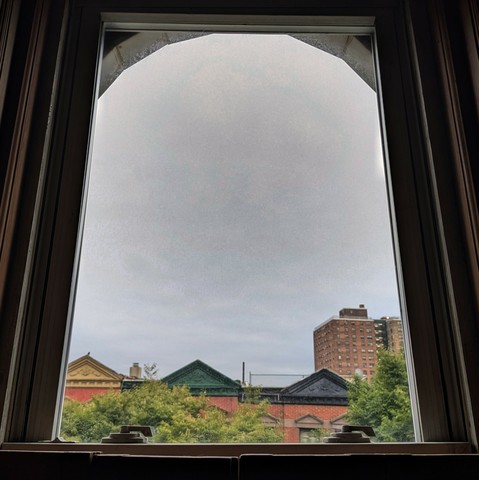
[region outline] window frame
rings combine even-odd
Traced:
[[[478,396],[468,378],[468,360],[474,357],[470,350],[464,351],[466,332],[478,333],[473,327],[477,296],[461,258],[454,253],[465,248],[464,241],[456,232],[457,222],[451,221],[450,210],[457,205],[456,193],[443,181],[451,169],[443,122],[431,120],[439,107],[433,105],[434,88],[428,84],[430,74],[424,66],[432,48],[430,37],[418,44],[417,36],[426,37],[429,11],[424,10],[426,2],[414,7],[406,1],[320,1],[314,6],[285,1],[273,6],[265,2],[232,2],[226,13],[220,2],[212,0],[193,7],[186,1],[177,6],[174,2],[146,0],[135,10],[139,23],[147,13],[209,23],[228,22],[310,22],[317,17],[329,18],[334,29],[355,18],[374,22],[378,43],[377,51],[381,72],[382,115],[387,131],[390,180],[394,199],[395,221],[393,225],[399,246],[401,290],[407,310],[403,315],[406,350],[411,358],[409,376],[413,391],[415,420],[420,442],[446,444],[454,441],[477,447],[473,394]],[[22,191],[18,198],[18,211],[28,212],[20,216],[2,201],[2,216],[13,223],[3,229],[12,238],[22,241],[5,249],[6,267],[1,269],[2,316],[8,320],[7,335],[2,337],[2,359],[8,359],[8,372],[1,384],[4,403],[1,432],[3,439],[10,442],[32,442],[50,439],[56,433],[68,352],[70,294],[82,200],[97,62],[97,55],[102,22],[132,18],[133,3],[127,0],[107,1],[80,0],[76,1],[38,1],[30,15],[37,34],[30,37],[25,63],[30,67],[30,84],[24,79],[23,89],[31,94],[32,105],[25,110],[41,127],[24,133],[28,152],[22,152],[22,138],[16,139],[17,151],[15,157],[9,152],[9,166],[26,168],[27,153],[34,160],[30,177],[12,177],[10,191],[8,182],[3,183],[4,195],[21,184]],[[46,85],[49,93],[42,103],[31,86],[32,77],[37,86]],[[45,60],[48,46],[58,53],[53,60]],[[207,451],[220,451],[219,446],[211,446]],[[262,447],[259,451],[272,451],[272,447]],[[436,66],[432,65],[429,72],[436,72]]]

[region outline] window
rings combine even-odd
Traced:
[[[321,439],[322,433],[320,429],[310,428],[300,428],[300,442],[303,443],[320,443]]]
[[[473,316],[468,306],[474,296],[468,288],[459,289],[463,281],[470,285],[466,269],[451,252],[462,251],[462,240],[456,238],[445,205],[454,196],[443,183],[436,185],[436,174],[443,176],[449,161],[438,147],[442,127],[437,127],[429,137],[432,153],[423,149],[426,132],[425,118],[430,118],[430,85],[423,84],[422,62],[416,71],[415,54],[423,62],[428,56],[426,43],[416,52],[404,24],[418,35],[427,35],[420,27],[421,18],[414,6],[412,18],[394,2],[384,2],[383,9],[362,6],[356,2],[325,2],[328,6],[301,10],[306,17],[294,17],[292,23],[308,24],[312,18],[327,18],[329,23],[349,23],[337,16],[348,12],[360,19],[359,25],[376,25],[385,124],[388,134],[389,172],[393,193],[401,263],[398,268],[404,281],[400,288],[408,306],[406,319],[406,348],[411,354],[420,439],[428,441],[471,440],[467,419],[473,409],[464,396],[468,385],[459,348]],[[95,72],[95,56],[101,24],[101,5],[75,1],[67,29],[68,37],[63,56],[58,57],[58,76],[54,75],[55,62],[41,67],[49,74],[42,77],[55,101],[54,125],[46,121],[49,106],[39,104],[34,107],[44,114],[30,135],[31,162],[28,180],[24,185],[28,195],[22,199],[26,218],[18,218],[16,231],[24,241],[16,244],[16,252],[21,258],[16,272],[1,273],[11,294],[1,310],[8,320],[7,335],[2,335],[3,354],[9,366],[8,383],[1,392],[9,391],[11,399],[7,404],[6,438],[10,440],[45,440],[54,429],[62,375],[67,349],[64,343],[70,328],[67,323],[72,272],[88,138],[92,88]],[[48,18],[53,25],[46,43],[55,50],[62,42],[55,42],[55,31],[60,39],[61,12]],[[206,11],[192,8],[182,12],[173,21],[186,21],[182,14],[194,17],[196,23],[209,23],[208,17],[198,17]],[[295,13],[291,10],[269,10],[271,16],[260,19],[274,25],[280,20],[274,15]],[[239,15],[265,13],[253,7],[238,8],[234,11]],[[106,8],[102,18],[111,21],[117,14]],[[9,263],[17,259],[12,249],[6,248]],[[417,76],[426,93],[418,91],[414,80]],[[156,6],[141,13],[162,13]],[[3,205],[5,215],[11,220],[15,216]],[[51,129],[51,143],[41,141]],[[127,2],[120,2],[119,10],[128,11]],[[422,98],[426,106],[423,112],[418,98]],[[14,169],[16,160],[10,160],[9,167]],[[468,350],[463,358],[470,359],[472,354]],[[145,17],[139,16],[136,21],[143,22]],[[40,50],[33,53],[40,59]]]

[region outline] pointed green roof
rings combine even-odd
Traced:
[[[204,392],[208,396],[237,396],[241,387],[239,383],[224,375],[211,367],[200,360],[196,360],[161,379],[165,383],[170,387],[182,385],[188,386],[193,395],[198,395]]]

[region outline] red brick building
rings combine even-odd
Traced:
[[[345,379],[351,380],[357,373],[369,381],[375,373],[377,365],[377,354],[378,348],[385,348],[395,352],[403,351],[403,341],[402,320],[397,317],[383,317],[377,320],[368,317],[368,312],[363,304],[356,308],[345,308],[341,309],[338,316],[334,316],[314,329],[313,335],[315,371],[325,368],[333,371]]]
[[[260,396],[270,402],[268,416],[263,419],[265,423],[282,427],[285,443],[294,443],[315,441],[313,432],[318,429],[333,431],[339,430],[344,423],[344,417],[347,411],[347,382],[338,375],[326,369],[323,369],[287,387],[281,388],[260,388]],[[171,386],[180,385],[188,385],[193,395],[205,391],[210,403],[230,414],[235,411],[240,403],[245,401],[245,387],[240,383],[232,380],[199,360],[197,360],[162,379],[166,383]]]
[[[116,372],[87,354],[69,363],[67,372],[65,392],[64,395],[65,399],[71,399],[84,402],[90,400],[92,396],[104,394],[113,391],[120,392],[124,376]]]
[[[314,434],[317,429],[329,431],[340,430],[347,408],[347,381],[327,369],[323,369],[287,387],[275,388],[260,388],[260,397],[268,400],[270,404],[268,414],[262,421],[273,426],[279,425],[283,429],[284,442],[291,443],[318,441]],[[221,409],[227,414],[233,414],[246,399],[245,386],[238,381],[233,380],[201,361],[196,360],[160,380],[172,387],[179,385],[187,385],[194,396],[206,392],[209,403]],[[112,391],[127,390],[141,383],[142,379],[137,377],[120,375],[94,359],[88,354],[70,363],[68,371],[65,398],[84,402],[90,400],[93,395],[99,395]]]

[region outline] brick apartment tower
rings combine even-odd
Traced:
[[[397,353],[404,351],[404,340],[402,322],[399,317],[382,317],[386,320],[387,336],[387,343],[386,348],[390,351]]]
[[[366,307],[362,304],[357,308],[344,308],[339,312],[339,316],[333,316],[324,323],[315,328],[313,336],[314,344],[314,359],[316,371],[326,367],[349,381],[356,374],[361,374],[369,381],[375,371],[377,360],[377,346],[374,320],[369,318]]]
[[[377,320],[369,318],[366,307],[362,304],[357,308],[344,308],[339,312],[339,316],[333,316],[315,329],[313,334],[315,371],[325,368],[333,371],[347,380],[351,380],[355,374],[360,374],[369,381],[374,374],[377,364],[377,348],[384,348],[397,353],[403,351],[403,332],[401,319],[397,317],[383,317]]]

